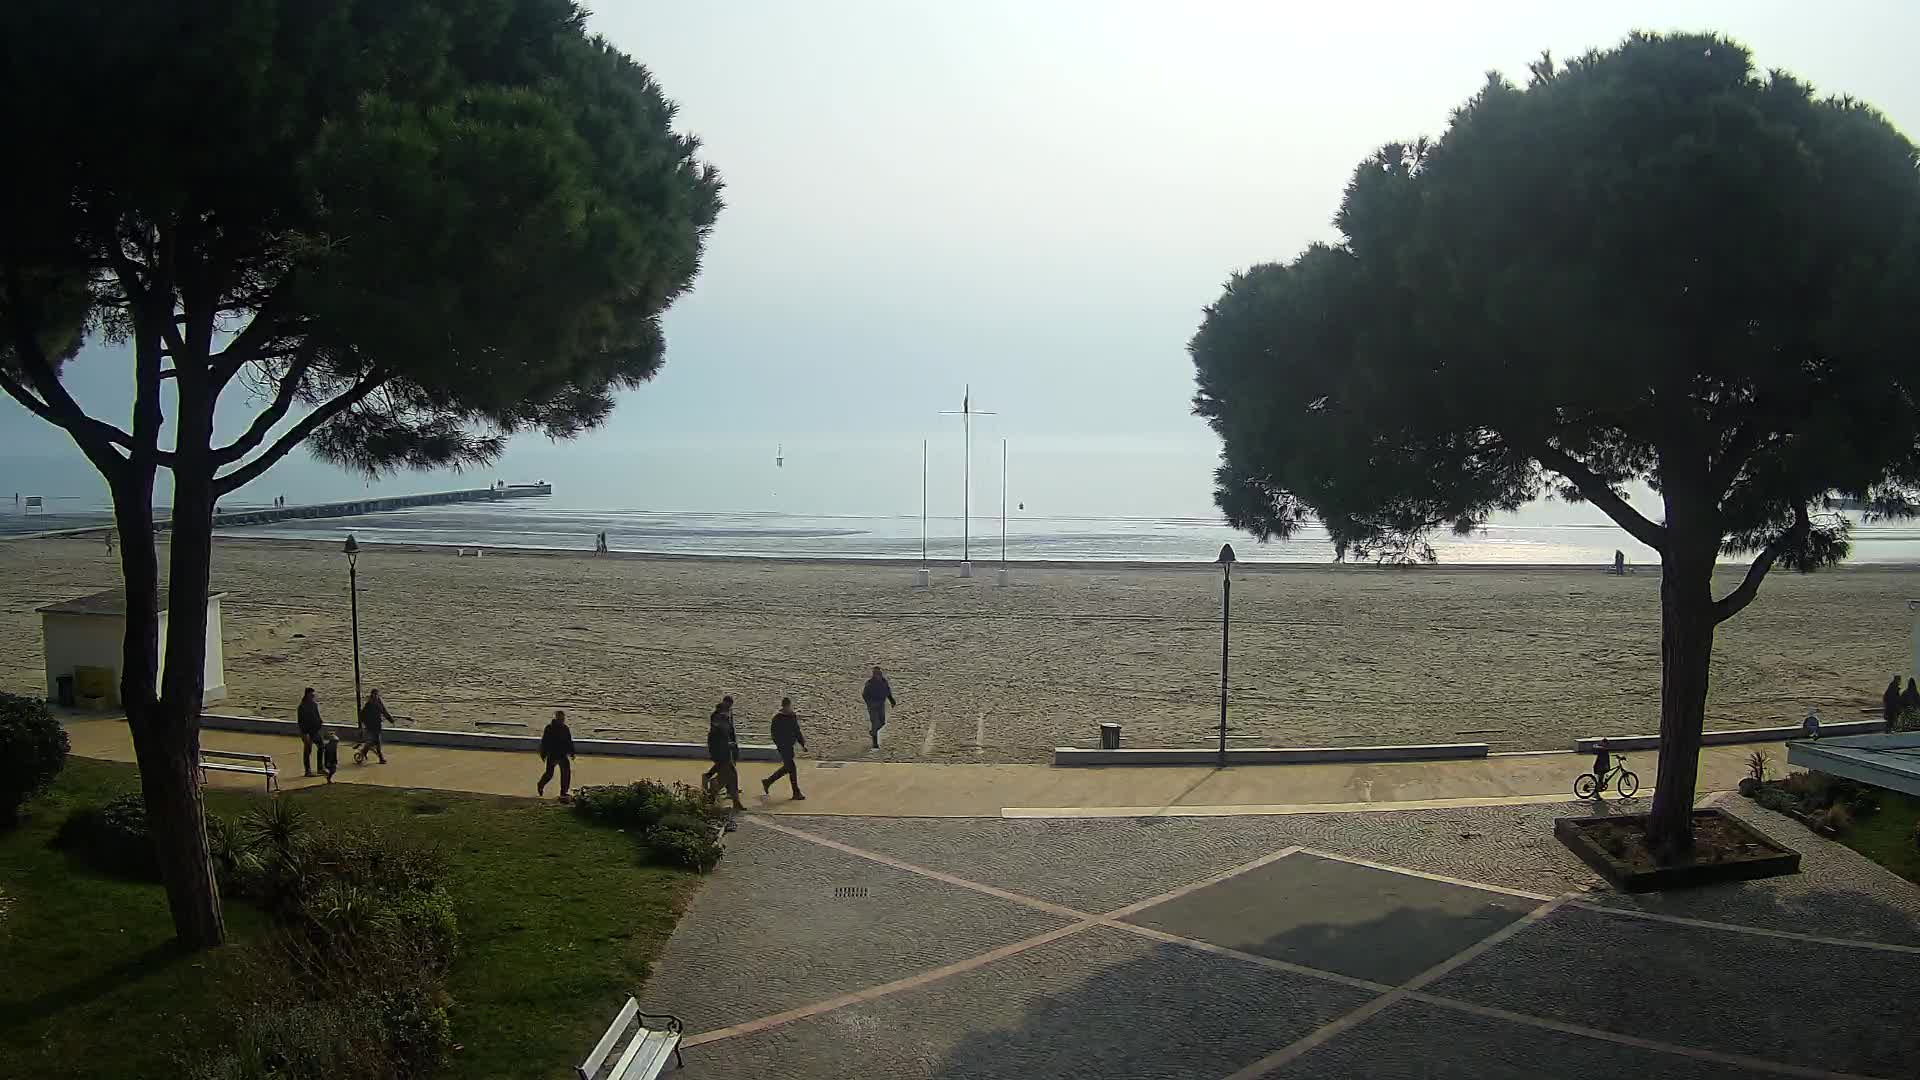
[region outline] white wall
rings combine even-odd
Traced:
[[[43,613],[43,637],[48,701],[57,700],[57,677],[71,674],[79,666],[105,667],[112,670],[116,697],[122,672],[125,619],[117,615],[71,615]],[[205,664],[203,672],[203,703],[217,702],[228,696],[224,679],[224,658],[220,598],[209,598]],[[160,673],[164,675],[164,661],[168,630],[167,613],[160,612],[159,643],[161,659]]]

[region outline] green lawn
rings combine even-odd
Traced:
[[[638,991],[699,878],[685,872],[641,867],[635,845],[623,833],[584,825],[554,804],[495,797],[336,785],[287,794],[318,820],[384,827],[443,850],[449,862],[447,885],[459,907],[463,949],[450,978],[456,1050],[445,1075],[462,1078],[571,1076],[570,1064],[589,1050],[626,993]],[[83,869],[47,843],[69,811],[138,788],[133,767],[71,758],[54,792],[29,806],[22,826],[0,835],[0,1054],[9,1075],[44,1077],[162,1077],[177,1073],[186,1054],[223,1037],[219,1003],[227,993],[236,955],[265,930],[264,918],[237,901],[226,906],[232,946],[204,955],[181,955],[170,946],[170,924],[160,886],[106,878]],[[233,816],[264,796],[217,790],[207,796],[212,812]]]
[[[1920,798],[1883,790],[1879,794],[1882,809],[1880,813],[1869,817],[1857,817],[1841,842],[1910,881],[1920,883],[1920,848],[1916,848],[1914,831],[1920,819]]]

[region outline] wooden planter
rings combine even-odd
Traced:
[[[1654,867],[1641,860],[1617,856],[1601,838],[1625,830],[1637,830],[1643,839],[1647,815],[1625,815],[1555,819],[1555,836],[1622,892],[1642,892],[1694,887],[1718,882],[1746,880],[1796,873],[1800,870],[1800,854],[1784,846],[1741,819],[1718,809],[1697,809],[1693,811],[1696,834],[1710,830],[1721,838],[1732,837],[1743,850],[1719,855],[1703,848],[1695,853],[1699,861]]]

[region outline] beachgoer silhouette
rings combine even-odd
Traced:
[[[1909,678],[1900,700],[1902,714],[1911,711],[1920,710],[1920,688],[1913,678]]]
[[[1606,738],[1601,738],[1597,744],[1593,766],[1593,772],[1596,781],[1594,798],[1598,799],[1605,787],[1608,772],[1611,765],[1611,755],[1610,746]]]
[[[870,677],[863,686],[862,698],[867,708],[870,724],[873,749],[880,749],[879,734],[886,721],[886,708],[890,705],[897,707],[891,688],[880,667],[875,666]]]
[[[308,777],[315,775],[313,764],[314,751],[320,747],[324,730],[324,725],[313,687],[307,687],[297,708],[297,728],[302,744],[303,772]]]
[[[737,759],[738,753],[737,733],[732,710],[733,703],[730,696],[723,699],[721,706],[711,715],[708,737],[708,750],[713,766],[703,777],[703,782],[709,779],[717,786],[726,789],[734,810],[745,810],[739,796]]]
[[[1890,682],[1883,695],[1883,717],[1888,731],[1892,732],[1902,711],[1902,699],[1900,678],[1896,675]]]
[[[774,716],[771,723],[771,738],[782,759],[782,768],[762,781],[763,793],[770,794],[771,785],[784,776],[789,779],[792,790],[792,799],[803,802],[805,798],[799,787],[795,757],[795,745],[804,748],[806,744],[797,713],[793,709],[791,698],[783,697],[780,709]]]
[[[378,689],[370,692],[360,711],[359,718],[363,741],[356,745],[356,761],[363,764],[369,752],[375,754],[380,764],[386,764],[382,742],[382,731],[384,724],[392,719],[380,696]]]
[[[551,780],[557,767],[560,775],[561,802],[570,802],[571,760],[575,755],[573,738],[564,711],[556,710],[552,720],[543,731],[540,740],[539,749],[545,764],[545,769],[536,786],[537,795],[543,796],[545,787]]]

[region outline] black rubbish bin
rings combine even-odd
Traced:
[[[72,708],[76,706],[75,685],[74,675],[62,675],[56,677],[56,701],[61,707]]]
[[[1101,748],[1107,750],[1116,750],[1120,748],[1121,732],[1121,725],[1117,723],[1104,722],[1099,725],[1100,729]]]

